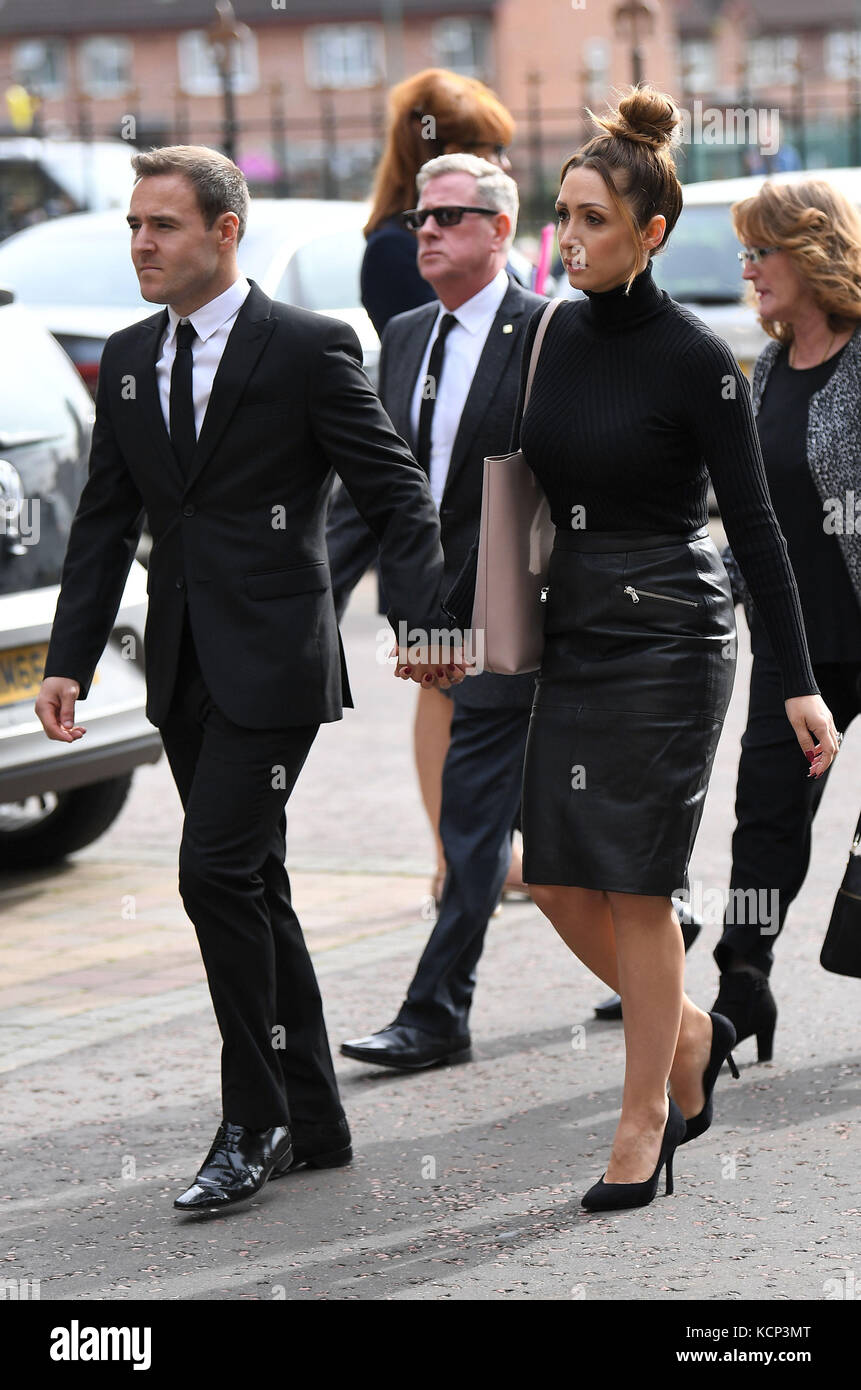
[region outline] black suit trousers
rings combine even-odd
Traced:
[[[251,731],[232,723],[214,704],[203,680],[186,618],[176,684],[167,718],[160,732],[185,812],[179,860],[179,887],[184,906],[196,930],[222,1040],[223,1119],[258,1130],[285,1123],[301,1129],[303,1122],[326,1122],[343,1116],[323,1015],[318,983],[291,900],[289,879],[285,867],[285,805],[317,733],[317,725]]]
[[[769,974],[774,961],[773,946],[782,929],[790,906],[802,888],[809,867],[813,823],[831,770],[816,780],[807,777],[807,764],[785,712],[780,669],[772,656],[756,654],[753,661],[747,725],[743,736],[736,791],[736,826],[732,841],[731,893],[725,915],[723,934],[713,954],[720,968],[724,971],[736,955]],[[844,732],[861,708],[861,665],[814,663],[814,673],[824,701],[832,711],[837,729]],[[854,826],[848,825],[847,845]],[[739,920],[755,915],[756,921]]]
[[[437,920],[396,1021],[442,1036],[463,1036],[467,1031],[477,969],[490,916],[497,905],[510,863],[512,827],[519,809],[530,707],[476,707],[469,702],[473,677],[456,688],[449,749],[443,769],[440,832],[448,868]],[[514,681],[520,678],[490,677],[490,681]]]

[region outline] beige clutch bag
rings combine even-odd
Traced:
[[[546,497],[521,450],[510,454],[485,457],[475,596],[472,623],[475,644],[483,659],[483,668],[496,673],[514,675],[539,669],[543,650],[543,619],[541,602],[555,531]],[[525,413],[543,339],[552,314],[563,300],[556,299],[548,304],[536,330],[524,396]]]

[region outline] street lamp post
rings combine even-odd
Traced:
[[[856,40],[850,51],[849,58],[849,164],[856,167],[861,161],[861,92],[859,92],[859,76],[861,76],[861,33],[856,29]]]
[[[797,122],[797,145],[801,166],[806,169],[808,165],[808,147],[806,123],[805,98],[805,78],[806,68],[800,52],[795,63],[795,87]]]
[[[545,193],[544,183],[542,116],[540,94],[542,75],[536,71],[531,71],[526,75],[527,93],[527,106],[528,144],[530,151],[530,161],[532,169],[532,196],[535,208],[540,207]]]
[[[207,29],[206,33],[219,73],[222,89],[224,113],[223,122],[223,149],[226,156],[235,162],[236,156],[237,130],[231,63],[234,44],[245,38],[250,32],[249,27],[237,21],[231,0],[218,0],[215,6],[217,18]]]
[[[613,14],[616,37],[630,42],[631,67],[633,84],[637,86],[643,81],[644,65],[642,42],[652,35],[660,8],[656,0],[623,0],[614,9]]]
[[[389,85],[401,81],[404,75],[404,25],[403,0],[381,0],[381,13],[385,36],[386,48],[386,78]]]
[[[689,104],[689,99],[695,96],[696,88],[695,80],[696,68],[692,61],[683,59],[681,72],[682,88],[686,106],[690,109]],[[695,181],[698,176],[697,172],[696,143],[692,140],[684,151],[686,165],[686,181]]]

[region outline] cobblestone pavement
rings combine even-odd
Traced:
[[[621,1027],[594,1021],[591,1008],[607,991],[569,954],[532,904],[508,904],[490,927],[473,1018],[474,1061],[406,1077],[338,1058],[338,1071],[356,1145],[354,1166],[326,1173],[300,1172],[267,1187],[253,1203],[215,1221],[178,1218],[170,1201],[196,1170],[219,1120],[218,1040],[196,944],[175,892],[180,808],[164,761],[137,774],[130,804],[108,835],[55,872],[0,881],[0,1044],[2,1048],[3,1280],[38,1280],[41,1299],[450,1299],[821,1300],[849,1296],[860,1283],[858,1109],[861,1057],[858,1020],[861,983],[824,973],[817,958],[858,810],[859,730],[850,730],[815,831],[813,867],[779,946],[773,986],[781,1009],[773,1064],[755,1064],[752,1041],[740,1047],[741,1080],[719,1079],[714,1127],[676,1158],[676,1194],[639,1211],[588,1217],[578,1199],[604,1169],[620,1100],[623,1056]],[[344,634],[358,708],[321,732],[289,809],[288,854],[295,899],[320,974],[333,1044],[391,1020],[429,928],[421,913],[433,861],[410,758],[413,696],[375,660],[384,623],[373,611],[374,586],[364,583],[349,612]],[[744,650],[691,873],[709,889],[726,886],[738,741],[744,718],[748,657]],[[714,920],[688,958],[688,989],[704,1008],[715,998]]]

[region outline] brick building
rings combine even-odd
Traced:
[[[297,191],[317,190],[322,173],[326,192],[365,188],[380,146],[387,88],[401,76],[433,64],[480,77],[493,85],[519,120],[514,167],[529,165],[531,182],[552,181],[561,158],[584,134],[583,103],[603,104],[609,85],[631,80],[629,45],[614,37],[611,0],[361,0],[235,0],[241,37],[231,44],[237,156],[255,181]],[[4,87],[18,81],[39,97],[38,124],[42,131],[120,136],[132,129],[139,144],[188,139],[225,145],[224,89],[207,31],[216,17],[212,0],[84,0],[70,7],[66,0],[6,0],[0,11],[0,79]],[[644,44],[645,71],[660,84],[672,82],[671,5],[662,6],[653,35]]]
[[[804,0],[528,0],[234,0],[240,36],[231,42],[232,131],[210,29],[216,17],[213,0],[38,0],[6,0],[0,7],[0,85],[22,84],[41,99],[36,121],[42,132],[133,138],[138,145],[190,140],[233,147],[255,186],[290,192],[364,193],[380,147],[387,89],[402,76],[432,64],[481,77],[493,86],[518,119],[513,168],[528,194],[552,188],[561,158],[589,131],[583,106],[601,107],[614,88],[630,82],[636,72],[629,12],[638,13],[640,69],[645,76],[673,93],[680,103],[778,107],[791,147],[803,162],[859,163],[859,33],[854,26],[855,0],[824,0],[815,12]],[[709,147],[694,138],[682,171],[686,177],[741,172],[745,151],[725,143]]]

